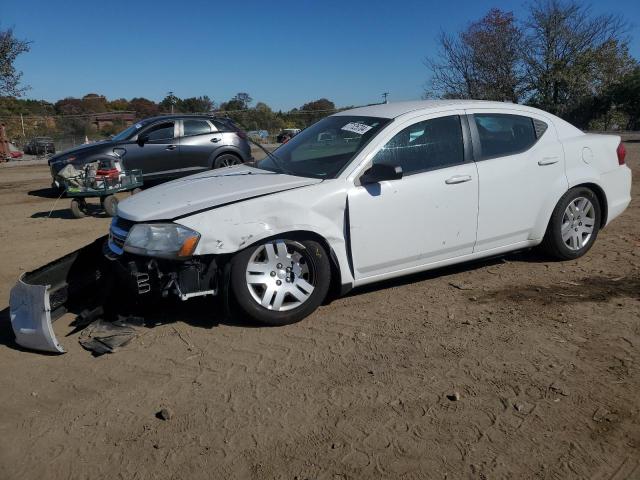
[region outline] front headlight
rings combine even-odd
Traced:
[[[154,257],[171,258],[183,258],[190,257],[194,252],[201,235],[197,232],[181,225],[169,223],[158,223],[156,224],[135,224],[129,232],[124,245],[124,250],[131,253]]]

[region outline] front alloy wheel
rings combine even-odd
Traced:
[[[253,319],[263,323],[274,325],[282,325],[296,322],[308,315],[320,305],[327,293],[330,281],[330,265],[324,248],[315,241],[278,238],[269,240],[240,252],[232,261],[231,281],[234,295],[241,309]]]

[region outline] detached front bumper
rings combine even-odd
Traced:
[[[33,271],[22,275],[10,293],[10,319],[17,343],[25,348],[58,353],[64,353],[64,349],[57,340],[51,324],[75,305],[88,305],[92,303],[99,303],[110,288],[109,281],[109,268],[101,252],[107,237],[103,237],[82,248]]]

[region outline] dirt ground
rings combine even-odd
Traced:
[[[508,479],[525,478],[624,480],[640,478],[640,143],[628,143],[628,162],[634,170],[634,200],[627,212],[602,232],[590,253],[580,260],[559,263],[529,252],[415,276],[362,289],[323,307],[300,324],[279,328],[259,328],[243,323],[221,323],[212,302],[197,302],[185,311],[159,311],[155,328],[141,328],[141,336],[116,354],[94,358],[81,348],[69,325],[73,317],[67,314],[53,326],[69,353],[57,356],[26,352],[15,346],[9,323],[8,294],[18,275],[84,245],[107,231],[109,218],[71,219],[64,199],[47,198],[49,177],[45,166],[0,167],[0,479],[168,479],[253,478],[257,479],[440,478]],[[162,407],[173,413],[168,421],[155,417]]]

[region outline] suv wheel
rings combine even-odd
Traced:
[[[214,169],[231,166],[233,165],[237,165],[242,163],[241,159],[235,155],[231,154],[223,154],[215,159],[214,165]]]

